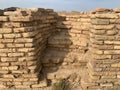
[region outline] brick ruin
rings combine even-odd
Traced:
[[[26,9],[21,9],[19,8],[15,10],[0,10],[0,89],[19,88],[25,89],[34,88],[39,88],[46,87],[52,84],[61,79],[69,79],[71,80],[71,82],[77,83],[81,86],[83,90],[119,90],[120,86],[120,27],[120,9],[108,9],[100,8],[93,11],[87,12],[55,12],[51,9],[34,8]],[[74,77],[74,80],[69,78]]]

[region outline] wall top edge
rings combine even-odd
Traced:
[[[111,9],[103,8],[96,8],[95,10],[87,11],[89,12],[80,11],[82,12],[74,11],[69,12],[65,11],[62,11],[56,12],[52,9],[37,8],[24,8],[10,7],[11,8],[7,8],[3,10],[0,10],[0,16],[32,16],[47,15],[51,14],[66,15],[78,15],[91,14],[95,14],[110,13],[120,13],[120,8]]]

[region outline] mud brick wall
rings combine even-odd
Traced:
[[[53,31],[55,27],[55,23],[56,21],[54,17],[54,13],[53,10],[47,9],[41,9],[33,8],[31,9],[19,9],[15,11],[3,11],[3,12],[0,17],[0,24],[1,22],[0,31],[0,88],[36,88],[46,86],[46,83],[44,82],[39,82],[40,72],[42,67],[41,63],[41,59],[42,53],[46,47],[47,39]]]
[[[90,45],[89,49],[91,53],[91,56],[87,65],[88,69],[88,74],[89,72],[86,82],[88,83],[84,83],[84,87],[86,86],[85,90],[119,90],[120,88],[120,77],[119,79],[120,71],[120,51],[120,33],[119,29],[120,19],[120,15],[118,9],[113,10],[107,9],[105,10],[99,10],[95,12],[95,13],[91,15],[91,21],[92,27],[90,30]],[[86,79],[86,76],[85,77]]]
[[[84,90],[119,90],[120,86],[120,30],[120,9],[108,9],[100,8],[90,12],[55,12],[50,9],[35,8],[27,9],[21,9],[20,8],[16,9],[0,10],[0,88],[38,88],[47,86],[49,81],[55,81],[54,79],[62,78],[66,78],[74,73],[76,73],[79,80],[77,83],[80,82],[83,89]]]
[[[44,66],[53,67],[57,67],[59,63],[61,67],[62,66],[66,66],[68,67],[70,66],[71,68],[71,65],[76,66],[86,66],[87,60],[84,58],[86,53],[88,50],[89,36],[89,32],[90,22],[89,13],[85,12],[58,12],[57,22],[56,31],[48,40],[48,48],[52,51],[53,51],[53,55],[51,55],[52,53],[49,53],[49,55],[46,55],[43,63],[45,63]],[[56,57],[57,60],[52,59],[50,62],[51,58],[50,57]]]

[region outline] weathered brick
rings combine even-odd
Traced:
[[[14,76],[10,74],[7,74],[2,76],[5,78],[14,78]]]
[[[0,33],[11,33],[12,31],[12,29],[10,28],[0,28]]]
[[[32,43],[25,43],[25,47],[33,47],[35,45]]]
[[[103,52],[105,53],[103,54],[120,54],[120,50],[107,50]]]
[[[0,21],[8,21],[8,16],[0,16]]]
[[[30,43],[28,42],[33,42],[33,39],[31,38],[18,38],[20,39],[15,39],[16,44],[17,43],[21,43],[19,42],[24,43],[28,43],[26,42]]]
[[[8,53],[8,57],[15,57],[24,56],[24,53]]]
[[[14,49],[0,49],[0,54],[1,52],[4,53],[13,52],[17,51]]]
[[[18,52],[30,52],[35,50],[35,48],[20,48],[19,47]]]
[[[110,19],[114,19],[118,18],[118,15],[114,14],[110,13],[112,14],[107,13],[109,14],[105,13],[107,14],[96,14],[91,18],[101,18],[108,19],[106,18]]]
[[[15,28],[14,27],[13,32],[18,33],[22,32],[22,33],[27,31],[30,32],[28,31],[33,31],[34,30],[33,27],[22,27],[20,28]]]
[[[12,27],[16,28],[21,27],[21,23],[15,22],[5,22],[4,24],[3,22],[3,27],[10,28],[14,28]]]
[[[3,57],[7,57],[7,53],[0,53],[0,56]]]
[[[11,39],[0,39],[0,42],[3,43],[11,43],[15,40]]]
[[[9,20],[12,21],[19,21],[24,22],[28,22],[33,20],[33,17],[29,16],[21,16],[17,17],[13,16],[9,16]]]
[[[7,44],[7,47],[15,48],[19,48],[18,47],[24,48],[24,44]]]
[[[4,38],[20,38],[21,36],[21,34],[4,34],[4,36],[3,34]]]
[[[4,48],[6,46],[4,44],[0,44],[0,48]]]
[[[9,66],[8,69],[11,70],[17,70],[18,68],[18,66]]]
[[[114,46],[114,49],[120,49],[120,46]]]
[[[30,89],[30,86],[28,85],[29,86],[25,85],[16,85],[15,88],[24,89],[22,88],[26,89]]]
[[[110,21],[109,19],[93,19],[91,20],[92,24],[99,25],[107,25],[111,22]]]
[[[91,29],[90,31],[95,34],[101,35],[105,34],[106,30],[99,30]]]
[[[93,25],[93,26],[94,29],[98,29],[109,30],[114,28],[116,26],[114,25],[110,24],[112,25]]]
[[[3,62],[12,62],[17,61],[17,58],[4,57],[2,57],[1,60]]]
[[[9,66],[9,63],[2,63],[4,62],[0,63],[0,66]]]

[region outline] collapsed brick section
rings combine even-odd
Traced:
[[[89,18],[90,13],[86,12],[81,13],[79,12],[58,12],[57,23],[56,27],[56,31],[49,37],[46,51],[45,52],[42,62],[43,66],[43,73],[45,73],[47,79],[54,83],[61,79],[66,78],[70,78],[71,75],[76,74],[78,79],[77,79],[80,84],[80,77],[81,73],[80,72],[81,68],[86,67],[87,61],[86,56],[89,57],[89,52],[88,48],[89,40],[89,29],[91,24],[90,23],[90,18]]]
[[[48,10],[42,9],[37,9],[31,8],[33,9],[19,9],[13,12],[14,11],[5,11],[2,16],[0,16],[1,27],[0,28],[0,72],[0,88],[34,88],[46,86],[46,82],[39,82],[39,77],[40,77],[39,73],[41,70],[41,61],[40,61],[42,53],[46,47],[47,39],[53,31],[55,27],[55,23],[56,21],[55,19],[53,10],[47,9]]]

